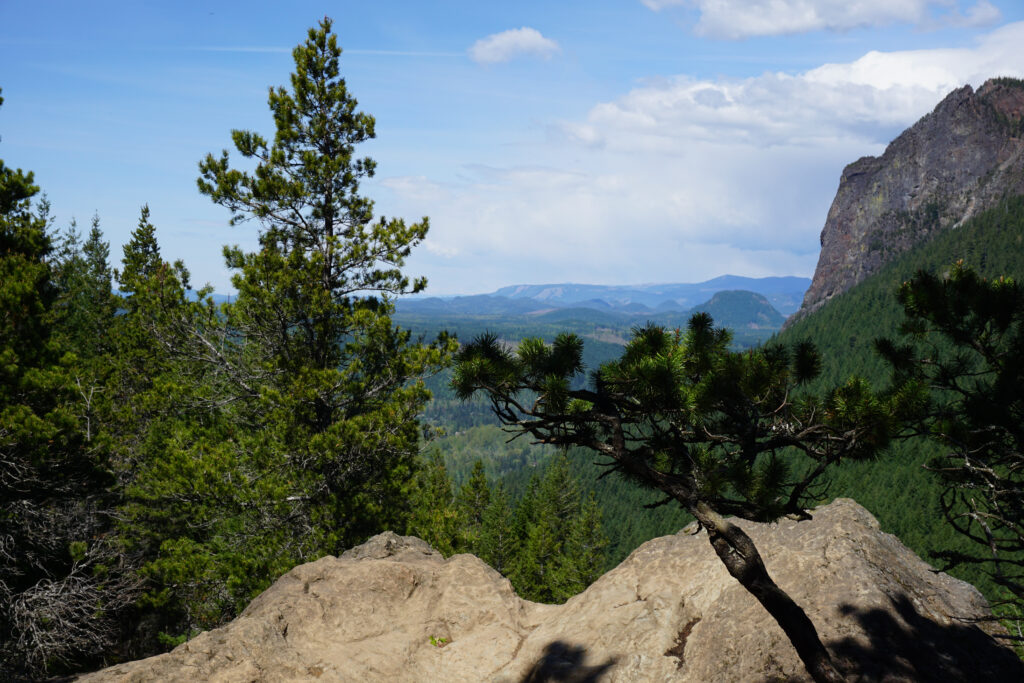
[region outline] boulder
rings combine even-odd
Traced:
[[[386,532],[336,558],[330,556],[293,569],[251,603],[239,618],[157,657],[119,665],[81,678],[89,683],[160,681],[442,681],[809,681],[792,646],[766,611],[725,571],[703,533],[691,526],[674,535],[648,541],[586,590],[562,605],[541,605],[518,598],[508,581],[473,555],[444,558],[423,541]],[[805,610],[849,681],[1024,681],[1023,663],[996,638],[1003,634],[977,589],[933,569],[891,535],[881,532],[875,519],[852,500],[840,499],[813,511],[812,521],[765,524],[738,522],[757,544],[773,577]]]

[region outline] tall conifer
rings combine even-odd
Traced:
[[[276,128],[272,142],[249,130],[231,132],[236,151],[256,166],[251,172],[233,168],[227,151],[200,162],[199,190],[230,211],[232,224],[257,223],[259,249],[249,253],[237,246],[224,249],[238,298],[218,308],[200,291],[198,302],[176,299],[188,277],[183,268],[163,266],[140,287],[147,268],[148,215],[145,210],[119,278],[133,300],[141,292],[158,293],[154,331],[174,370],[165,376],[164,392],[178,392],[176,412],[194,408],[196,416],[162,425],[163,457],[150,459],[131,491],[140,526],[163,538],[157,557],[146,566],[164,610],[180,616],[174,635],[214,626],[234,616],[271,581],[295,564],[339,552],[380,529],[404,527],[409,508],[405,486],[417,464],[419,429],[417,417],[429,395],[419,377],[439,367],[451,350],[446,340],[433,347],[412,342],[409,333],[394,327],[389,316],[394,295],[423,289],[424,280],[411,281],[400,271],[405,258],[426,233],[427,220],[408,225],[400,219],[374,218],[372,201],[359,194],[359,181],[374,174],[374,161],[355,157],[355,147],[374,136],[374,118],[360,112],[339,71],[340,49],[326,19],[294,51],[295,68],[290,88],[271,88],[269,102]]]

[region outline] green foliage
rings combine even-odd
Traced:
[[[81,294],[81,287],[68,285],[87,272],[84,260],[76,266],[81,272],[71,273],[72,265],[54,258],[46,201],[32,203],[37,190],[31,174],[9,168],[0,161],[0,678],[41,677],[94,662],[113,644],[117,631],[113,617],[133,596],[115,550],[104,537],[108,529],[104,512],[109,483],[103,442],[92,440],[82,421],[80,363],[68,341],[80,333],[59,306],[74,292]]]
[[[464,514],[464,532],[467,536],[469,545],[475,546],[479,545],[485,513],[490,503],[490,490],[481,460],[477,460],[468,479],[459,489],[455,501],[457,507]]]
[[[572,470],[578,478],[585,497],[593,491],[604,520],[602,527],[609,541],[605,554],[604,571],[613,568],[640,544],[654,537],[674,533],[691,521],[692,517],[677,507],[667,505],[648,508],[664,498],[654,492],[617,477],[600,477],[602,469],[593,466],[594,456],[583,449],[570,449],[568,453]],[[495,425],[486,424],[453,431],[432,442],[431,447],[443,455],[448,472],[456,483],[466,482],[478,459],[482,462],[485,474],[507,496],[509,506],[524,495],[533,474],[544,469],[549,461],[558,455],[558,450],[550,446],[533,443],[526,438],[511,439],[509,433]],[[499,566],[499,560],[485,558],[488,563],[506,574]]]
[[[162,616],[161,630],[170,637],[227,621],[280,574],[300,562],[335,553],[385,528],[405,525],[410,509],[407,483],[415,472],[420,430],[417,416],[430,396],[421,378],[443,365],[451,344],[442,337],[435,345],[421,345],[391,323],[392,297],[422,289],[424,280],[410,281],[401,271],[404,260],[426,234],[427,224],[373,217],[373,202],[359,194],[360,180],[373,175],[374,161],[354,156],[356,146],[374,136],[373,118],[360,112],[339,75],[340,50],[327,19],[293,53],[296,69],[289,88],[272,89],[268,100],[277,130],[271,143],[255,132],[232,131],[236,151],[256,164],[252,172],[233,169],[227,152],[200,162],[199,190],[230,211],[235,225],[255,218],[259,225],[259,249],[250,254],[235,246],[224,251],[239,296],[218,308],[204,290],[188,297],[188,274],[183,265],[163,263],[146,207],[117,276],[126,297],[121,384],[137,410],[134,425],[125,420],[123,458],[128,495],[126,535],[147,559],[143,569],[152,587],[148,600]],[[422,502],[442,496],[428,476],[412,493]],[[417,519],[415,525],[434,525],[436,535],[446,534],[442,519]]]
[[[119,283],[122,294],[128,297],[127,303],[132,306],[130,296],[136,293],[140,294],[149,288],[151,279],[165,266],[161,256],[155,233],[156,228],[150,221],[150,211],[148,205],[143,205],[137,227],[131,234],[130,242],[123,249],[123,269],[113,272]]]
[[[586,588],[605,569],[607,540],[603,532],[602,514],[593,496],[583,499],[570,461],[564,454],[554,458],[545,468],[542,475],[532,477],[523,495],[514,504],[501,481],[492,487],[487,480],[482,460],[476,461],[468,478],[455,492],[442,458],[436,451],[420,470],[411,488],[410,499],[413,512],[405,533],[421,537],[446,556],[460,552],[472,552],[507,577],[521,597],[539,602],[560,603]]]
[[[775,618],[816,680],[838,680],[838,675],[808,616],[771,579],[752,540],[738,527],[723,517],[727,514],[758,521],[772,521],[785,514],[806,517],[805,506],[816,496],[814,485],[828,468],[846,459],[865,459],[888,445],[892,417],[888,405],[854,380],[820,398],[791,398],[819,362],[808,344],[789,349],[775,344],[743,352],[731,351],[729,331],[716,327],[708,314],[694,314],[685,333],[652,325],[637,329],[619,360],[606,363],[593,378],[592,388],[573,388],[572,380],[582,371],[582,341],[573,334],[559,335],[550,347],[539,340],[524,340],[513,354],[492,335],[482,335],[458,353],[452,384],[458,396],[466,398],[481,390],[489,399],[498,418],[511,430],[560,447],[581,446],[598,454],[610,471],[662,492],[698,519],[722,564]],[[555,533],[549,524],[538,523],[527,538],[526,563],[513,569],[533,582],[539,578],[557,590],[573,583],[552,564]],[[526,500],[537,499],[536,486],[528,491]]]
[[[411,513],[406,524],[405,533],[419,537],[446,556],[462,551],[467,541],[465,533],[466,518],[463,511],[456,502],[452,482],[447,473],[444,459],[436,450],[423,465],[417,469],[408,496]]]
[[[960,261],[941,277],[922,270],[900,288],[899,297],[907,318],[902,328],[908,343],[883,338],[876,345],[893,367],[894,383],[914,400],[908,401],[907,418],[914,434],[927,433],[943,448],[928,464],[943,486],[940,502],[945,517],[955,530],[974,543],[974,553],[947,549],[936,554],[951,563],[981,566],[993,583],[1011,595],[1018,612],[1024,601],[1024,397],[1024,288],[1009,278],[986,280]]]
[[[516,511],[511,502],[503,483],[499,481],[490,492],[488,504],[482,515],[479,538],[473,546],[475,554],[502,574],[508,576],[517,562],[521,549],[522,540],[520,535],[522,530],[516,527]]]
[[[454,481],[461,484],[468,479],[478,460],[482,461],[485,474],[489,481],[502,480],[510,487],[509,493],[516,497],[522,495],[529,473],[542,466],[556,453],[556,449],[532,443],[527,438],[511,439],[509,434],[497,425],[487,424],[450,432],[431,442],[431,448],[442,454],[449,471]]]
[[[857,374],[879,388],[889,382],[890,364],[874,350],[874,339],[893,336],[904,322],[904,311],[896,292],[920,270],[939,274],[950,273],[949,263],[961,259],[981,276],[993,279],[1003,275],[1024,279],[1024,197],[1011,197],[953,230],[948,230],[902,255],[867,280],[829,302],[827,306],[795,322],[775,339],[781,343],[813,342],[821,351],[821,375],[807,385],[809,391],[819,391]],[[923,557],[945,551],[973,553],[972,543],[946,523],[941,502],[943,485],[922,467],[944,452],[937,443],[923,439],[894,441],[884,459],[843,463],[826,475],[829,488],[822,493],[822,502],[838,496],[852,497],[878,517],[883,530],[894,534]],[[991,600],[1000,600],[1004,592],[977,566],[961,565],[950,572],[977,585]],[[921,397],[912,395],[893,395],[893,407],[905,407]],[[908,385],[902,391],[913,392]]]
[[[55,329],[67,337],[61,341],[66,348],[74,349],[79,357],[98,358],[110,350],[110,333],[116,310],[116,305],[111,286],[111,272],[109,266],[109,244],[103,240],[98,217],[94,215],[88,237],[82,244],[74,220],[61,236],[53,260],[53,280],[59,293],[54,305]]]
[[[570,379],[581,371],[581,341],[573,335],[561,335],[551,347],[530,339],[523,342],[513,355],[492,336],[481,337],[461,352],[452,385],[465,398],[481,387],[487,391],[504,423],[531,433],[538,440],[559,445],[584,445],[614,459],[611,468],[639,481],[669,477],[718,509],[756,519],[774,519],[785,513],[799,514],[823,468],[844,458],[862,458],[887,445],[888,423],[886,409],[862,385],[852,383],[821,400],[793,402],[788,399],[798,382],[804,381],[819,363],[812,348],[802,344],[791,351],[777,345],[744,352],[729,351],[730,334],[714,325],[707,314],[696,314],[685,334],[653,326],[638,329],[619,360],[604,365],[596,377],[594,390],[570,390]],[[788,447],[797,449],[813,463],[801,472],[789,472],[779,453]],[[523,391],[535,392],[536,398],[526,402]]]
[[[582,502],[577,478],[572,474],[570,460],[563,454],[551,461],[542,477],[533,479],[511,520],[519,531],[520,545],[516,554],[509,562],[509,577],[520,596],[537,602],[560,603],[583,590],[600,575],[604,568],[604,551],[607,541],[601,528],[601,513],[592,496]]]

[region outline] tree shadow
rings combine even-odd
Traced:
[[[523,676],[520,683],[597,683],[606,672],[616,664],[618,658],[612,657],[602,664],[589,666],[583,665],[586,655],[586,648],[579,645],[573,645],[560,641],[553,641],[546,646],[542,655]]]
[[[852,605],[842,605],[839,611],[858,622],[866,635],[868,642],[850,637],[825,643],[840,669],[856,676],[859,682],[884,681],[947,682],[954,681],[1024,681],[1024,663],[1008,648],[1003,646],[975,625],[968,623],[939,624],[918,612],[907,596],[891,599],[892,609],[860,609]]]

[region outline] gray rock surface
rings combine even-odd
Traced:
[[[1024,142],[1022,122],[1024,111],[1024,84],[1007,79],[993,79],[974,92],[969,85],[951,92],[936,108],[893,141],[881,157],[865,157],[845,167],[821,235],[821,252],[812,282],[799,311],[790,318],[789,323],[813,311],[861,281],[901,253],[940,231],[957,225],[997,203],[1003,196],[1024,194]]]
[[[558,607],[518,599],[507,581],[473,555],[457,555],[446,560],[421,540],[385,532],[338,558],[329,557],[295,568],[262,594],[234,622],[200,636],[165,655],[121,665],[81,678],[91,683],[141,681],[475,681],[806,681],[807,677],[793,649],[769,615],[726,573],[703,534],[690,529],[646,543],[584,592]],[[933,570],[892,536],[881,532],[873,516],[850,499],[841,499],[816,510],[811,521],[772,524],[740,523],[758,545],[775,580],[806,610],[849,681],[1024,681],[1022,662],[990,636],[999,627],[971,622],[990,614],[982,597],[973,587]]]

